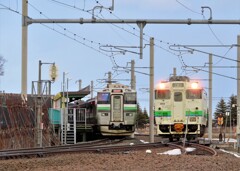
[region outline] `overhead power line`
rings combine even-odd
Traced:
[[[190,49],[191,45],[190,46],[186,45],[170,45],[169,48],[174,51],[183,51],[191,53],[196,52],[194,51],[199,52],[205,54],[209,54],[207,55],[211,54],[216,57],[217,57],[231,61],[238,62],[240,62],[240,61],[234,59],[228,58],[227,57],[215,54],[200,50],[192,48],[191,47]],[[174,49],[171,47],[179,47],[177,48],[181,47],[187,49],[187,50]],[[236,46],[236,47],[239,45],[234,44],[232,45],[224,45],[230,47]]]

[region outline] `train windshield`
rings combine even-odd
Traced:
[[[189,99],[201,99],[202,97],[202,90],[200,89],[192,89],[190,90],[186,90],[186,98]]]
[[[97,98],[97,103],[100,104],[110,104],[110,93],[98,93]]]
[[[182,100],[182,92],[174,92],[174,101],[177,102],[181,102]]]
[[[155,90],[155,99],[170,99],[170,90]]]
[[[125,93],[124,96],[124,103],[127,104],[136,104],[137,103],[136,100],[136,93]]]

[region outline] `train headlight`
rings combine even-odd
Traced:
[[[197,82],[193,82],[191,85],[192,90],[193,89],[197,89],[198,87],[198,83]]]
[[[163,83],[160,83],[159,85],[159,89],[163,89],[167,86]]]
[[[101,116],[108,116],[108,113],[101,113]]]
[[[126,113],[126,116],[128,116],[132,117],[133,115],[133,113]]]

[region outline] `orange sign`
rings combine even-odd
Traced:
[[[218,125],[223,125],[223,117],[218,117],[217,121],[218,119]]]

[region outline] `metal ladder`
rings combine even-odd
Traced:
[[[62,109],[61,112],[61,130],[61,135],[62,139],[61,140],[62,144],[76,144],[76,109]],[[66,129],[65,127],[66,125]]]

